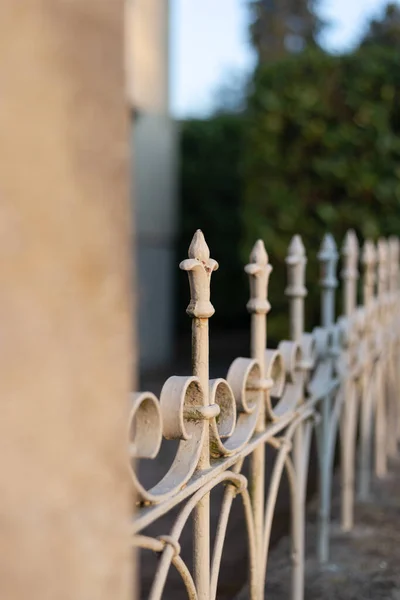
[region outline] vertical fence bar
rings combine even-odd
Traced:
[[[357,281],[359,276],[358,269],[359,247],[357,238],[353,230],[349,230],[346,235],[342,249],[343,263],[342,278],[344,286],[343,289],[343,303],[344,313],[347,318],[351,317],[357,305]]]
[[[348,367],[349,371],[344,386],[344,405],[342,414],[341,433],[341,459],[342,493],[341,519],[342,529],[347,532],[352,529],[354,520],[354,484],[355,462],[355,451],[357,427],[357,401],[355,384],[352,379],[351,370],[353,365],[352,344],[350,340],[350,354],[348,358]],[[347,319],[348,332],[351,334],[353,326],[351,318],[356,308],[357,300],[358,258],[359,252],[358,241],[354,232],[350,230],[346,235],[342,251],[343,259],[343,268],[342,272],[344,301],[344,312]]]
[[[215,312],[210,300],[210,283],[212,272],[218,268],[218,263],[210,257],[210,253],[202,232],[198,230],[193,237],[188,254],[189,258],[181,262],[180,268],[188,272],[190,285],[191,299],[186,313],[192,318],[192,360],[193,374],[198,377],[205,397],[204,404],[209,405],[209,319]],[[197,505],[194,513],[193,556],[195,581],[199,600],[208,600],[210,591],[210,497],[207,493]],[[205,427],[202,451],[198,465],[197,470],[202,471],[210,468],[209,435],[208,422]]]
[[[393,322],[396,333],[394,352],[394,361],[395,379],[394,384],[396,393],[399,389],[400,385],[400,359],[399,352],[400,342],[398,333],[398,329],[400,324],[399,319],[399,283],[400,267],[399,263],[400,255],[400,245],[398,236],[394,236],[392,242],[393,246],[395,269],[394,267],[393,280],[393,302],[394,306],[393,313]],[[400,438],[400,403],[397,392],[395,400],[396,406],[396,450],[398,450],[398,445]]]
[[[332,412],[332,399],[329,394],[322,400],[322,417],[320,443],[320,496],[319,519],[318,548],[318,558],[321,563],[327,562],[329,557],[329,525],[331,502],[332,459],[330,455],[334,447],[329,438],[330,423]],[[338,255],[334,238],[329,234],[324,237],[318,257],[321,267],[321,274],[320,283],[322,291],[321,298],[321,315],[322,327],[329,329],[333,324],[335,319],[335,293],[338,283],[336,276],[336,270]]]
[[[336,243],[332,235],[328,234],[324,237],[318,257],[321,267],[320,285],[322,290],[321,299],[321,323],[323,328],[328,328],[333,325],[335,318],[335,291],[338,285],[336,274],[336,269],[338,258]]]
[[[396,382],[396,372],[397,368],[395,363],[396,347],[396,340],[395,333],[396,329],[395,320],[396,302],[395,298],[397,283],[397,239],[394,237],[390,237],[387,244],[388,250],[388,285],[389,283],[388,304],[389,320],[387,333],[388,337],[388,364],[387,383],[388,387],[387,391],[388,405],[388,430],[387,434],[388,448],[388,452],[391,457],[395,456],[397,452],[397,428],[398,412]]]
[[[265,402],[264,395],[265,391],[262,386],[265,376],[265,354],[267,335],[267,321],[266,317],[270,309],[270,305],[267,299],[267,295],[269,278],[272,268],[268,262],[268,256],[263,242],[258,239],[250,255],[250,262],[244,269],[249,276],[250,286],[250,299],[246,307],[251,316],[251,357],[257,360],[260,366],[260,400],[261,409],[255,432],[259,433],[265,430]],[[252,496],[258,560],[262,560],[262,539],[264,528],[265,463],[265,444],[260,444],[254,451],[251,458],[251,492]],[[260,577],[257,590],[259,600],[263,597],[264,582],[261,577],[263,570],[259,563],[258,570]]]
[[[396,276],[393,281],[394,295],[393,302],[394,300],[394,324],[396,332],[395,357],[395,372],[396,376],[395,381],[395,386],[396,392],[400,387],[400,343],[399,334],[397,333],[400,326],[400,309],[399,307],[400,303],[399,299],[400,279],[400,241],[398,237],[394,236],[393,241],[395,252]],[[398,397],[396,399],[397,414],[396,427],[396,439],[398,444],[400,437],[400,401]]]
[[[363,249],[362,260],[364,269],[363,284],[363,302],[365,307],[370,308],[373,302],[376,278],[375,276],[376,260],[376,254],[374,244],[369,240],[367,240],[364,245]]]
[[[387,318],[386,297],[388,279],[387,258],[387,246],[385,240],[382,238],[378,240],[377,251],[378,261],[377,265],[378,285],[378,322],[380,339],[379,340],[379,349],[380,353],[378,358],[376,382],[376,420],[375,451],[375,472],[378,477],[384,477],[387,473],[387,451],[386,428],[385,375],[385,330]]]
[[[296,504],[294,510],[296,517],[292,526],[293,556],[292,591],[291,600],[303,600],[304,596],[305,531],[305,504],[306,486],[303,455],[304,443],[304,426],[300,423],[294,435],[293,450],[294,466],[296,474],[298,491]],[[285,292],[290,302],[290,335],[292,340],[300,343],[304,332],[304,299],[307,294],[305,286],[305,269],[307,261],[303,244],[300,236],[296,235],[292,240],[289,247],[286,262],[288,270],[288,285]]]
[[[357,309],[358,241],[353,231],[348,231],[343,246],[343,303],[348,336],[339,369],[333,369],[333,354],[326,354],[313,371],[309,387],[305,388],[305,380],[292,376],[289,383],[296,383],[297,412],[286,416],[280,430],[287,437],[296,429],[293,441],[293,461],[286,464],[293,494],[292,529],[292,581],[291,600],[304,600],[306,479],[312,407],[316,398],[304,404],[305,393],[327,383],[319,398],[340,378],[344,400],[341,418],[342,528],[347,531],[353,527],[355,457],[357,430],[358,389],[361,389],[361,424],[358,490],[362,500],[368,497],[372,472],[372,444],[375,440],[375,470],[380,477],[386,474],[388,454],[396,450],[400,429],[400,405],[397,397],[400,384],[399,364],[400,342],[398,331],[400,324],[400,244],[398,238],[380,239],[376,248],[369,239],[365,242],[362,255],[363,273],[363,306]],[[194,463],[185,481],[197,489],[193,503],[181,522],[182,526],[195,505],[193,516],[194,538],[193,545],[195,585],[182,561],[177,564],[180,528],[167,541],[167,536],[154,539],[141,535],[142,547],[160,552],[163,563],[156,577],[155,592],[150,596],[160,599],[172,556],[186,583],[190,597],[206,600],[216,597],[220,561],[230,505],[223,505],[213,564],[213,573],[210,592],[210,497],[208,492],[195,504],[201,493],[234,474],[220,473],[235,463],[237,471],[249,449],[244,442],[238,447],[227,450],[230,461],[224,465],[222,460],[210,461],[210,436],[208,419],[218,416],[217,406],[210,407],[209,376],[209,320],[214,313],[210,298],[211,275],[219,266],[212,258],[202,232],[197,230],[189,248],[189,258],[181,262],[180,268],[188,273],[190,288],[190,302],[186,312],[192,318],[192,357],[193,373],[199,380],[203,395],[199,395],[208,411],[193,407],[197,426],[204,425],[196,447],[201,452],[194,480],[189,480],[194,468]],[[258,443],[250,458],[250,481],[251,503],[242,488],[251,552],[251,600],[262,600],[267,551],[271,522],[276,498],[281,471],[274,472],[266,508],[265,503],[265,435],[249,443]],[[249,263],[245,268],[250,284],[250,297],[247,308],[251,316],[251,356],[259,363],[260,381],[243,388],[257,391],[261,409],[255,430],[259,434],[266,430],[265,392],[273,380],[266,379],[265,352],[267,339],[268,285],[272,269],[263,242],[259,239],[251,252]],[[320,401],[322,419],[320,443],[320,499],[318,553],[321,563],[329,558],[329,525],[335,428],[331,421],[341,407],[342,395],[338,396],[332,410],[333,395],[328,395]],[[285,291],[290,307],[290,338],[305,347],[309,336],[304,336],[305,274],[307,259],[301,237],[293,236],[286,259],[288,284]],[[336,271],[338,255],[334,237],[325,235],[319,252],[321,297],[321,323],[325,333],[336,332],[335,307]],[[166,496],[165,512],[158,511],[162,516],[195,490],[188,488],[181,497]],[[311,368],[311,361],[304,361],[299,369]],[[167,412],[162,412],[165,426],[170,406],[167,402]],[[185,486],[177,484],[175,491],[179,494]],[[147,497],[144,490],[138,487],[142,499]],[[162,539],[169,544],[167,548],[159,544]],[[376,427],[373,433],[373,418],[376,414]],[[281,454],[279,458],[286,459],[288,454]],[[305,421],[297,426],[299,417]],[[254,548],[258,557],[253,561]],[[307,412],[299,415],[303,407]],[[203,481],[196,480],[201,474]]]
[[[398,239],[394,236],[389,237],[389,244],[390,266],[389,272],[390,278],[390,292],[392,300],[393,301],[396,295],[398,284]]]
[[[360,500],[365,501],[369,498],[370,490],[372,462],[372,430],[373,408],[373,395],[372,385],[375,367],[373,354],[374,349],[371,343],[371,336],[373,329],[376,325],[374,321],[372,312],[374,299],[375,275],[376,255],[374,244],[368,239],[364,244],[362,256],[363,271],[363,301],[365,312],[365,324],[364,331],[366,355],[362,373],[361,388],[361,422],[360,441],[358,491]]]
[[[400,326],[400,309],[399,307],[400,303],[399,299],[400,281],[400,240],[396,235],[395,240],[396,253],[395,255],[397,276],[394,285],[395,292],[394,295],[395,313],[396,341],[395,369],[396,375],[396,390],[400,390],[400,340],[397,332]],[[398,412],[397,421],[397,441],[400,442],[400,401],[397,397],[397,408]]]

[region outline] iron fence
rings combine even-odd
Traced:
[[[276,350],[267,349],[268,284],[272,269],[263,242],[257,240],[245,269],[250,281],[250,297],[247,308],[251,316],[251,358],[235,358],[225,378],[209,379],[209,320],[215,311],[210,300],[210,278],[219,265],[212,258],[202,233],[197,231],[180,268],[188,273],[190,288],[190,303],[186,311],[192,319],[192,376],[171,377],[164,384],[159,401],[151,392],[133,395],[130,419],[130,450],[132,458],[156,458],[163,438],[179,441],[175,457],[166,475],[150,489],[145,489],[133,468],[132,476],[139,502],[132,528],[133,546],[159,553],[159,560],[149,599],[158,600],[163,595],[169,570],[173,566],[180,574],[190,599],[213,600],[217,597],[217,587],[229,516],[234,498],[239,497],[243,506],[247,534],[249,599],[263,599],[272,524],[282,474],[287,473],[291,502],[291,528],[292,600],[302,600],[304,596],[305,499],[312,433],[316,431],[318,454],[319,488],[319,526],[317,554],[322,564],[329,559],[330,514],[336,440],[340,446],[341,504],[341,526],[346,532],[353,528],[355,493],[364,501],[369,495],[372,476],[385,477],[389,457],[395,454],[400,433],[399,405],[396,393],[400,387],[399,358],[399,270],[400,246],[397,238],[380,239],[377,246],[366,240],[360,258],[357,238],[351,230],[347,233],[342,251],[343,315],[335,319],[338,254],[333,236],[325,236],[318,255],[321,272],[321,326],[308,333],[304,333],[304,322],[306,253],[299,235],[293,238],[286,258],[288,282],[285,292],[290,306],[290,340],[281,342]],[[223,483],[225,487],[213,548],[210,533],[210,492]],[[190,518],[193,525],[193,574],[180,555],[180,538],[183,528]],[[177,507],[179,511],[171,528],[155,537],[146,534],[146,528]],[[268,488],[265,483],[265,456],[267,444],[277,450]],[[362,303],[357,304],[357,285],[359,262],[363,266]],[[245,476],[242,470],[246,456],[250,461],[249,475]]]

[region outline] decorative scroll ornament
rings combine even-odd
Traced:
[[[181,489],[193,474],[200,456],[204,428],[203,421],[193,419],[193,409],[203,405],[203,393],[197,378],[193,377],[171,377],[166,381],[161,392],[160,403],[153,394],[148,393],[134,394],[129,422],[130,442],[130,453],[132,458],[140,458],[155,459],[159,451],[162,438],[180,440],[176,455],[170,468],[163,478],[149,490],[145,489],[138,478],[137,469],[131,470],[134,485],[140,500],[146,503],[156,504],[165,500]]]

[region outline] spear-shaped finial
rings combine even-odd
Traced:
[[[355,232],[352,229],[347,231],[342,249],[343,263],[343,268],[341,274],[344,285],[344,307],[345,313],[348,317],[354,310],[357,303],[357,280],[359,275],[358,271],[359,245]]]
[[[362,257],[362,261],[364,269],[363,282],[363,286],[364,304],[367,305],[370,303],[374,295],[374,288],[376,279],[375,275],[376,259],[376,254],[375,247],[371,240],[366,240],[363,247]]]
[[[193,375],[198,376],[204,396],[204,405],[209,407],[209,335],[208,320],[215,312],[210,300],[210,284],[212,272],[218,268],[218,263],[210,257],[210,252],[201,230],[196,230],[188,251],[189,257],[180,263],[180,268],[188,273],[190,288],[190,302],[186,312],[192,319],[192,361]],[[210,462],[208,426],[204,433],[203,445],[197,468],[200,470],[209,468]]]
[[[210,289],[211,275],[214,270],[218,269],[218,263],[214,260],[210,258],[210,252],[205,240],[204,236],[201,230],[197,230],[193,237],[188,253],[189,258],[182,261],[180,264],[181,269],[188,272],[190,287],[191,298],[186,313],[193,318],[201,318],[206,319],[211,317],[215,311],[210,301]]]
[[[295,298],[299,297],[303,298],[307,295],[307,291],[305,287],[305,268],[307,260],[306,258],[304,245],[299,235],[295,235],[292,239],[288,249],[288,254],[285,262],[288,267],[288,285],[285,291],[286,296]]]
[[[389,278],[388,265],[388,246],[387,241],[383,238],[379,238],[377,245],[377,252],[378,260],[377,264],[378,286],[378,295],[380,296],[386,293],[388,289]]]
[[[335,290],[338,284],[336,274],[336,270],[338,259],[337,247],[334,239],[331,234],[326,234],[323,239],[320,250],[318,254],[318,258],[321,266],[321,273],[320,284],[322,289],[321,304],[322,325],[325,327],[332,325],[335,317]]]
[[[209,248],[205,240],[203,232],[199,228],[195,233],[192,239],[191,243],[189,247],[188,254],[189,258],[199,260],[205,262],[210,259],[210,253]]]
[[[348,230],[345,237],[342,250],[342,254],[344,261],[343,269],[342,274],[343,279],[349,280],[350,279],[357,280],[359,275],[358,270],[359,244],[357,237],[353,230]]]
[[[270,305],[267,299],[269,278],[272,268],[268,261],[268,255],[262,240],[258,240],[251,251],[249,264],[245,268],[245,272],[249,275],[250,285],[250,299],[247,304],[247,308],[250,313],[264,314],[268,313],[270,309]]]
[[[397,236],[391,236],[388,241],[389,259],[390,290],[393,294],[398,290],[399,282],[398,280],[399,276],[399,244]]]
[[[299,341],[304,331],[304,299],[307,294],[305,283],[305,269],[307,260],[303,243],[299,235],[295,235],[292,239],[288,249],[288,254],[286,260],[288,275],[288,284],[285,293],[290,300],[291,326],[291,336],[294,341]]]
[[[266,347],[266,316],[270,309],[270,305],[267,298],[269,278],[272,270],[264,244],[263,240],[258,240],[255,244],[250,255],[250,262],[245,267],[245,272],[249,275],[250,289],[250,298],[247,304],[247,309],[251,316],[251,353],[252,357],[259,361],[262,378],[264,371],[264,355]]]

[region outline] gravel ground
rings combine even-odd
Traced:
[[[400,459],[391,463],[389,474],[385,480],[374,482],[370,502],[356,505],[355,521],[356,525],[351,533],[342,533],[339,524],[339,483],[335,481],[335,496],[333,502],[333,514],[330,562],[323,567],[319,566],[313,557],[315,553],[317,528],[315,523],[316,505],[311,505],[308,510],[307,537],[306,591],[304,600],[400,600]],[[290,597],[289,538],[283,538],[270,555],[265,596],[269,600],[282,600]],[[248,594],[245,588],[236,600],[248,600]]]

